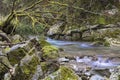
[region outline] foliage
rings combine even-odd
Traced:
[[[72,0],[56,0],[58,1],[54,0],[50,1],[46,0],[11,0],[2,0],[0,2],[3,7],[0,11],[1,11],[1,15],[4,15],[8,17],[7,19],[12,20],[14,19],[13,23],[14,22],[20,22],[23,20],[28,24],[32,25],[33,26],[40,24],[44,25],[44,27],[48,27],[55,23],[57,21],[63,20],[63,21],[67,22],[66,27],[70,27],[71,28],[75,26],[80,28],[81,27],[86,25],[86,23],[91,24],[99,24],[114,23],[118,21],[120,21],[118,17],[116,17],[120,15],[119,14],[115,14],[114,16],[108,13],[110,12],[107,11],[114,9],[119,9],[119,1],[115,0],[104,0],[106,1],[100,0],[78,0],[80,1],[74,0],[76,1]],[[12,16],[12,19],[10,19],[10,16]],[[116,20],[112,18],[114,18],[115,16]],[[97,23],[96,21],[97,19]],[[39,29],[38,27],[37,29]],[[82,24],[79,24],[80,23]]]
[[[41,35],[39,34],[43,33],[44,29],[44,26],[42,25],[37,25],[33,28],[31,25],[27,24],[18,24],[20,25],[16,28],[15,32],[16,34],[25,35],[36,35],[34,34]]]

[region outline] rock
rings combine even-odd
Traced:
[[[85,73],[86,71],[90,71],[91,70],[91,66],[90,66],[83,62],[79,62],[79,63],[74,60],[72,60],[66,63],[61,63],[61,64],[66,66],[69,67],[76,72],[80,72]]]
[[[42,52],[42,57],[44,60],[57,59],[59,56],[58,52],[58,48],[54,47],[56,46],[49,45],[47,45],[43,47],[42,50],[43,54]]]
[[[57,33],[60,33],[61,32],[60,27],[65,23],[63,22],[58,22],[52,26],[51,27],[47,33],[48,36],[53,35]]]
[[[52,73],[58,70],[59,68],[59,63],[55,62],[41,62],[41,64],[40,64],[43,72],[45,77],[46,76],[47,76]]]
[[[0,79],[4,79],[4,75],[9,71],[9,66],[10,65],[6,64],[10,62],[5,58],[3,58],[4,60],[5,61],[1,60],[1,56],[0,58]],[[6,65],[6,66],[5,67],[5,65]]]
[[[95,42],[91,43],[91,46],[97,46],[95,47],[102,46],[109,46],[111,44],[109,42],[104,40],[105,41],[102,40],[100,41],[93,41]]]
[[[89,79],[92,80],[107,80],[103,77],[98,75],[94,75]]]
[[[42,80],[81,80],[81,79],[78,75],[77,76],[73,70],[67,67],[62,66],[59,68],[60,69],[55,72],[51,74],[44,79]]]
[[[90,72],[93,74],[97,74],[101,76],[108,77],[109,78],[111,73],[110,73],[109,69],[94,69]]]
[[[4,80],[11,80],[11,74],[10,73],[6,73],[4,77]]]
[[[23,39],[20,35],[19,35],[17,34],[13,36],[12,39],[13,44],[14,43],[18,43],[24,40]]]
[[[12,68],[12,66],[6,56],[0,56],[0,79],[4,79],[4,74],[5,74],[10,70],[8,69]],[[3,55],[2,51],[1,53],[0,51],[0,55]]]
[[[116,69],[115,67],[111,73],[110,78],[109,80],[120,80],[120,66],[119,65]]]
[[[26,50],[24,48],[20,48],[20,47],[16,49],[11,51],[8,53],[8,57],[10,62],[10,64],[14,66],[14,65],[19,63],[22,58],[26,55]]]
[[[11,47],[7,52],[8,58],[9,56],[9,60],[12,66],[13,65],[14,65],[19,63],[21,59],[27,55],[31,55],[36,54],[37,49],[38,51],[42,50],[40,48],[39,42],[35,39],[31,39],[33,40],[26,41],[26,42],[22,44],[18,44]],[[34,45],[34,46],[33,47],[33,45]]]
[[[116,38],[105,38],[108,43],[109,41],[110,46],[120,46],[120,39]]]
[[[42,75],[41,68],[40,70],[39,64],[40,66],[40,61],[38,57],[33,54],[34,55],[29,56],[31,55],[27,55],[20,61],[20,65],[19,65],[16,70],[16,74],[13,78],[13,80],[15,79],[16,80],[22,80],[20,79],[25,80],[30,80],[34,78],[35,75],[36,77],[36,79]],[[36,73],[40,73],[41,74],[38,74]],[[38,72],[37,71],[38,69]]]
[[[64,57],[63,58],[59,58],[58,61],[59,62],[69,62],[69,59],[68,59]]]
[[[43,72],[41,66],[42,65],[38,65],[36,71],[31,80],[38,80],[40,76],[41,78],[43,76]]]

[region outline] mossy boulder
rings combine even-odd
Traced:
[[[4,76],[4,75],[10,70],[8,69],[12,67],[8,59],[6,59],[8,58],[4,56],[0,56],[0,79],[2,80]]]
[[[44,46],[42,49],[43,54],[42,52],[42,58],[46,60],[55,59],[57,59],[59,56],[58,52],[58,48],[54,46],[50,45],[46,45],[48,46]]]
[[[36,48],[39,47],[41,46],[37,45],[38,43],[37,40],[32,39],[32,40],[25,42],[27,43],[19,44],[15,45],[10,48],[7,52],[5,51],[3,52],[6,52],[8,54],[9,60],[12,65],[17,64],[18,64],[23,57],[27,55],[31,55],[35,54],[37,50],[38,50],[40,49]],[[36,45],[38,46],[36,47]]]
[[[14,80],[31,80],[33,76],[36,72],[37,68],[40,63],[40,61],[38,57],[34,55],[29,56],[31,55],[26,55],[21,61],[19,66],[16,72],[16,74],[14,78],[16,79]]]
[[[4,65],[0,63],[0,79],[3,80],[4,78],[4,74],[8,72],[8,70]]]
[[[42,80],[81,80],[81,79],[78,75],[77,76],[73,70],[67,67],[62,66],[59,68],[60,69],[55,72],[51,74],[44,79]]]
[[[51,45],[51,44],[44,40],[40,40],[39,42],[42,47],[46,46]]]
[[[44,76],[48,75],[58,70],[59,68],[59,63],[55,62],[41,62],[41,64],[40,64],[43,72],[45,75]]]
[[[8,57],[10,64],[14,66],[14,65],[19,63],[22,58],[26,55],[26,52],[24,48],[20,48],[20,47],[16,49],[11,51],[8,53]]]

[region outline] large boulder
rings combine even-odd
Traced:
[[[4,56],[0,56],[0,79],[3,80],[4,79],[4,75],[8,72],[9,72],[9,69],[12,68],[12,67],[8,59],[6,59],[8,58]]]
[[[12,46],[7,52],[6,50],[4,51],[7,55],[11,65],[14,65],[19,63],[21,59],[27,55],[31,55],[36,54],[36,50],[39,50],[40,46],[37,44],[39,44],[37,40],[33,39],[31,40],[24,42],[26,43],[19,44]]]
[[[64,22],[60,21],[58,22],[52,26],[51,27],[48,31],[47,34],[49,36],[59,33],[61,33],[62,32],[60,28],[62,25],[63,27]]]
[[[42,58],[46,60],[55,59],[57,59],[59,56],[58,52],[58,48],[54,47],[56,46],[48,45],[49,46],[44,46],[42,49],[43,54],[42,52]]]
[[[16,80],[22,80],[20,79],[25,80],[35,80],[32,78],[36,78],[36,79],[40,77],[41,75],[42,77],[42,71],[40,67],[40,60],[39,59],[36,55],[32,54],[34,55],[29,56],[31,55],[27,55],[20,61],[20,65],[17,67],[15,76],[12,78]]]

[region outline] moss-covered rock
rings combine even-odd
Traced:
[[[8,53],[8,58],[10,62],[10,64],[14,66],[14,65],[19,63],[22,58],[26,55],[26,51],[22,48],[18,48],[14,50],[13,50]]]
[[[48,43],[48,42],[44,40],[40,40],[39,42],[42,47],[50,45],[50,43]]]
[[[120,46],[120,39],[118,38],[106,38],[106,40],[109,44],[111,46]]]
[[[19,67],[18,65],[18,69],[16,70],[16,74],[14,78],[16,79],[14,80],[31,80],[31,79],[35,73],[37,69],[37,67],[40,63],[40,61],[38,57],[34,55],[31,56],[27,55],[21,60]]]
[[[10,70],[8,69],[12,67],[8,59],[6,59],[8,58],[4,56],[0,56],[0,78],[1,80],[4,79],[5,72],[6,73]]]
[[[58,52],[58,48],[54,47],[56,46],[48,45],[49,46],[44,46],[42,49],[43,54],[42,52],[42,58],[46,60],[53,59],[57,59],[59,56]]]
[[[18,43],[22,41],[23,39],[21,36],[16,34],[16,36],[15,34],[12,38],[12,42],[14,43]]]
[[[91,45],[96,46],[110,46],[110,44],[107,40],[103,39],[101,40],[100,38],[99,40],[95,40]]]
[[[4,78],[4,74],[8,72],[8,70],[4,65],[0,63],[0,79],[3,80]]]
[[[67,67],[62,66],[59,68],[60,69],[55,72],[51,74],[44,79],[42,80],[81,80],[81,79],[78,75],[77,76],[73,70]]]
[[[41,62],[41,64],[40,64],[43,72],[45,75],[44,76],[51,74],[53,72],[54,72],[59,69],[59,63],[55,62]]]

